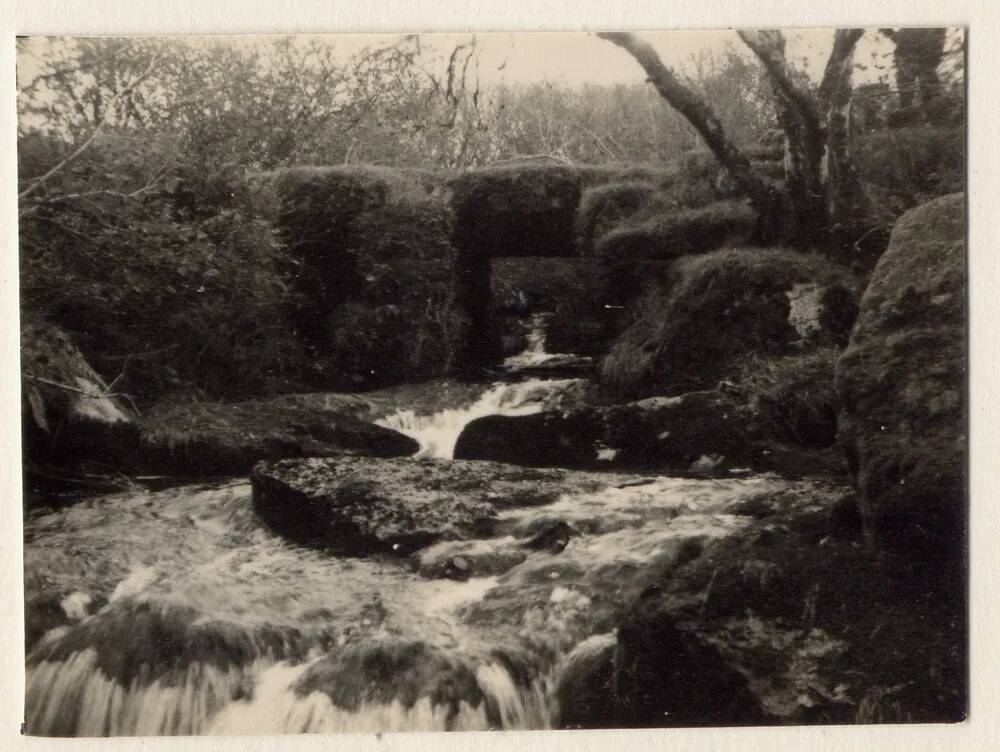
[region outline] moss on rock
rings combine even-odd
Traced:
[[[616,393],[635,395],[674,393],[713,387],[734,374],[739,359],[750,352],[770,356],[788,355],[842,340],[851,323],[854,303],[853,281],[847,273],[818,254],[807,254],[785,249],[742,248],[683,258],[674,263],[669,279],[648,292],[639,303],[633,323],[620,336],[601,365],[600,379],[604,387]],[[797,303],[805,285],[812,291],[805,312]],[[809,326],[797,314],[809,319]]]
[[[656,185],[645,181],[630,181],[626,182],[613,182],[587,189],[582,196],[575,220],[577,241],[582,255],[590,255],[593,251],[594,244],[610,231],[635,214],[648,204],[656,191]]]
[[[574,219],[581,192],[579,175],[573,167],[561,165],[527,163],[485,168],[469,171],[451,181],[454,227],[453,242],[461,252],[487,258],[496,256],[575,256]]]
[[[837,388],[842,402],[841,436],[859,493],[861,508],[869,535],[886,546],[905,549],[915,556],[962,558],[967,520],[965,485],[966,453],[966,320],[965,199],[961,193],[934,200],[905,214],[894,227],[889,248],[881,257],[862,299],[857,325],[837,367]]]
[[[636,225],[627,224],[608,233],[596,243],[595,251],[599,256],[637,263],[642,260],[668,259],[715,250],[728,244],[737,245],[745,242],[754,226],[756,215],[746,202],[737,200],[717,201],[699,208],[667,211],[648,218]]]
[[[420,448],[415,440],[397,432],[344,413],[293,404],[288,400],[257,400],[231,404],[209,403],[160,405],[141,419],[142,436],[137,465],[156,472],[172,471],[195,477],[218,475],[247,475],[256,462],[293,457],[336,456],[355,454],[380,457],[410,456]]]

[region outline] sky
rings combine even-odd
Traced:
[[[479,56],[479,76],[484,86],[545,81],[576,87],[586,84],[610,85],[634,82],[644,77],[638,64],[623,50],[589,32],[522,32],[518,33],[476,33],[475,37]],[[683,72],[691,70],[691,56],[704,52],[723,53],[728,47],[748,56],[749,52],[733,30],[673,30],[660,32],[643,32],[638,35],[651,43],[667,65]],[[785,32],[788,43],[787,57],[799,68],[805,68],[816,80],[820,77],[831,46],[833,33],[832,29],[793,29]],[[345,59],[364,48],[391,44],[400,38],[395,35],[339,34],[301,38],[329,41]],[[38,62],[51,47],[52,41],[43,37],[29,39],[26,48],[29,54],[18,56],[19,80],[29,81],[38,73]],[[423,34],[420,41],[429,55],[447,55],[455,45],[470,41],[472,34]],[[859,44],[855,59],[868,61],[872,54],[889,55],[892,44],[870,30]],[[232,44],[259,44],[262,38],[253,36],[232,36],[227,38]],[[856,84],[873,75],[857,72]]]

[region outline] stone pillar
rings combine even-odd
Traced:
[[[471,379],[483,375],[484,371],[499,364],[502,359],[502,351],[497,328],[491,324],[491,260],[488,255],[456,250],[453,269],[454,301],[461,321],[458,332],[451,372],[457,377]]]

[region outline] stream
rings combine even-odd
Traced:
[[[729,535],[747,522],[729,510],[752,494],[787,491],[806,483],[769,476],[705,479],[572,472],[558,497],[501,511],[498,529],[487,539],[443,540],[406,559],[388,556],[340,558],[285,541],[259,521],[252,508],[250,483],[240,480],[97,497],[63,509],[37,512],[24,523],[27,611],[59,616],[35,641],[28,655],[26,729],[32,735],[77,736],[190,734],[252,734],[553,728],[559,725],[558,681],[575,663],[614,641],[614,616],[642,585],[644,574],[678,559],[686,543]],[[416,438],[427,461],[449,462],[461,427],[481,415],[535,413],[578,384],[578,379],[554,379],[495,384],[469,405],[422,416],[402,409],[377,421]],[[530,548],[524,543],[554,524],[574,533],[559,545]]]

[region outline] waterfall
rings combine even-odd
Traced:
[[[527,338],[527,345],[524,351],[505,359],[504,365],[509,368],[521,368],[544,365],[551,362],[563,362],[567,360],[584,360],[577,356],[561,353],[550,353],[545,350],[547,342],[545,328],[554,314],[548,312],[544,312],[531,315],[530,328]]]
[[[452,459],[458,438],[465,426],[474,419],[491,415],[527,415],[540,412],[548,406],[551,400],[571,388],[583,384],[579,379],[550,380],[532,379],[525,382],[496,384],[484,393],[472,404],[464,408],[448,409],[429,415],[418,415],[412,410],[402,410],[376,421],[380,425],[396,430],[417,440],[421,446],[417,458],[429,458]]]

